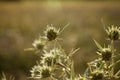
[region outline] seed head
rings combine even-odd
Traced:
[[[110,26],[107,30],[106,28],[107,35],[108,33],[108,38],[111,40],[119,40],[120,38],[120,27],[119,29],[116,25],[116,28],[113,24],[111,28]]]
[[[53,25],[48,26],[50,25],[48,25],[46,30],[45,33],[46,36],[49,41],[55,40],[59,34],[60,30],[61,29],[55,29],[57,28],[53,27]]]

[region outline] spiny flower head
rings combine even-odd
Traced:
[[[34,66],[31,71],[31,74],[32,78],[37,79],[46,78],[51,76],[51,74],[52,68],[45,65],[42,66],[38,65],[36,66]]]
[[[46,66],[42,66],[41,71],[41,78],[44,78],[52,76],[51,75],[51,71],[52,71],[51,67]]]
[[[110,40],[119,40],[120,38],[120,28],[116,26],[116,28],[113,24],[110,28],[109,26],[107,30],[106,28],[106,31]]]
[[[41,62],[42,64],[46,64],[46,65],[50,66],[59,62],[60,62],[61,59],[60,59],[62,56],[62,50],[58,48],[53,48],[55,49],[50,50],[50,52],[45,52],[45,54],[43,54],[42,61]]]
[[[41,61],[41,64],[45,64],[49,66],[50,66],[56,63],[56,55],[52,53],[45,53],[45,55],[44,53]]]
[[[52,26],[54,25],[49,25],[51,26],[47,25],[47,28],[45,32],[45,35],[49,41],[55,40],[59,34],[60,33],[60,29],[56,29],[56,28]]]
[[[98,52],[97,53],[101,56],[102,60],[106,61],[110,61],[110,60],[112,56],[112,51],[110,47],[108,45],[108,48],[104,48]]]
[[[40,72],[41,66],[37,65],[35,65],[30,72],[31,72],[31,77],[34,78],[38,79],[41,78],[41,73]]]
[[[41,49],[39,50],[43,49],[46,43],[46,41],[45,37],[40,36],[40,37],[33,42],[33,44],[32,44],[35,49]]]

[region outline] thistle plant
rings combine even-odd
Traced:
[[[52,26],[54,25],[48,25],[46,30],[44,32],[44,36],[41,37],[41,35],[38,39],[33,42],[33,46],[32,50],[39,51],[41,51],[40,54],[42,51],[42,55],[40,56],[40,60],[36,62],[38,63],[34,66],[33,67],[30,71],[31,72],[31,76],[30,78],[39,80],[43,79],[56,80],[64,80],[69,79],[71,78],[72,80],[74,71],[73,69],[75,68],[72,68],[74,65],[73,66],[72,55],[77,51],[79,50],[77,49],[71,52],[67,55],[67,54],[63,48],[62,48],[58,42],[58,40],[57,40],[60,34],[65,28],[66,26],[67,28],[68,24],[62,29],[58,29],[54,27]],[[49,46],[46,45],[50,43],[48,42],[53,42],[54,47],[53,48],[49,50]],[[26,50],[31,50],[31,49],[32,48],[28,49]],[[71,75],[72,73],[72,77]]]
[[[120,54],[116,54],[116,49],[114,48],[115,44],[114,46],[115,41],[119,41],[120,37],[120,28],[116,27],[112,25],[111,27],[107,27],[109,28],[104,31],[106,31],[108,36],[108,41],[109,39],[110,43],[107,48],[106,46],[102,47],[95,39],[94,41],[98,48],[97,54],[99,55],[98,59],[97,59],[93,61],[88,63],[88,68],[85,74],[87,74],[86,77],[90,78],[87,80],[115,80],[119,78],[120,78],[120,70],[117,71],[119,72],[115,72],[115,65],[120,62],[120,60],[116,61],[115,62],[115,58]]]
[[[112,26],[105,30],[108,36],[109,37],[107,37],[110,42],[111,43],[106,46],[101,46],[95,39],[94,41],[98,48],[98,50],[96,53],[98,54],[98,58],[92,61],[87,63],[88,65],[88,66],[83,75],[80,74],[78,75],[77,76],[74,70],[74,60],[73,62],[72,57],[79,49],[79,48],[72,51],[73,52],[66,53],[66,51],[60,46],[58,38],[61,33],[67,25],[62,29],[58,29],[56,28],[52,25],[48,25],[46,30],[44,32],[44,36],[40,35],[38,39],[36,39],[33,43],[33,48],[27,49],[28,50],[35,50],[35,52],[37,52],[41,54],[40,56],[40,60],[37,61],[36,65],[34,65],[30,71],[31,73],[31,77],[28,77],[36,80],[115,80],[120,78],[120,71],[119,69],[116,73],[115,69],[115,65],[120,62],[120,60],[116,61],[115,59],[117,56],[116,51],[114,46],[115,41],[119,41],[120,37],[120,28]],[[51,41],[54,47],[50,48],[49,47],[48,45]]]

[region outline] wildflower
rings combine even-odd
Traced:
[[[44,65],[43,66],[37,65],[38,66],[34,66],[31,71],[31,74],[32,78],[38,79],[50,77],[51,75],[51,71],[53,70],[49,67]]]
[[[39,39],[37,39],[32,43],[34,44],[32,44],[35,49],[40,49],[41,51],[44,47],[46,43],[46,41],[45,37],[41,37],[40,35]]]
[[[60,30],[61,29],[56,29],[56,28],[52,26],[54,25],[51,25],[49,26],[48,24],[47,29],[45,32],[45,35],[49,41],[55,40],[59,34]]]
[[[106,31],[110,40],[119,40],[120,38],[120,27],[119,29],[116,25],[116,28],[113,24],[111,28],[110,26]]]

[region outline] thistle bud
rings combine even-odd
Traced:
[[[108,48],[104,48],[100,49],[97,53],[100,55],[103,61],[110,61],[110,60],[112,56],[112,51],[110,47],[108,45]]]
[[[111,59],[112,53],[111,49],[109,48],[103,48],[101,52],[102,56],[102,60],[107,61],[109,61]]]

